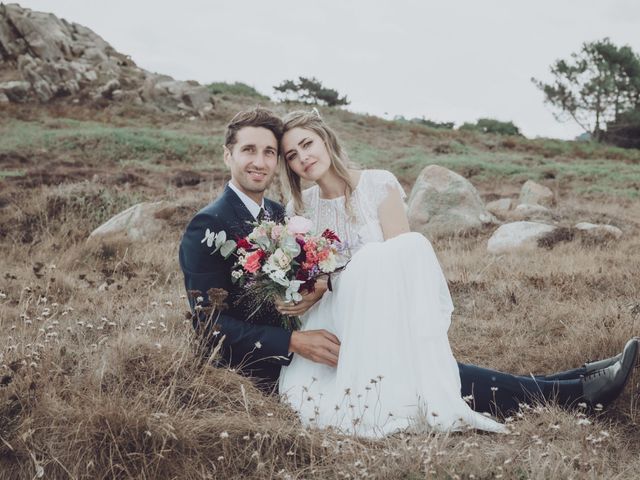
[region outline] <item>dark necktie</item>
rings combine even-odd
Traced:
[[[257,219],[258,222],[262,222],[267,214],[266,213],[265,209],[261,207],[261,208],[258,214]]]

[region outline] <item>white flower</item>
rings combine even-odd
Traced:
[[[255,347],[258,349],[261,349],[262,345],[260,341],[256,341],[255,343]]]
[[[225,439],[229,437],[229,436],[228,432],[224,431],[220,433],[220,438]]]
[[[291,260],[287,255],[281,248],[277,248],[273,254],[269,258],[267,262],[285,271],[288,271],[290,266]]]
[[[205,236],[201,241],[201,243],[206,243],[208,247],[212,247],[214,243],[216,235],[216,233],[209,230],[211,229],[207,228],[205,232]]]
[[[338,266],[336,259],[336,257],[334,254],[330,254],[325,260],[321,261],[318,265],[321,271],[325,273],[330,273],[335,271]]]
[[[243,276],[243,272],[239,270],[233,270],[231,274],[232,278],[237,279],[241,278]]]
[[[289,302],[293,301],[297,302],[302,300],[302,297],[300,293],[298,293],[300,286],[305,282],[298,280],[291,280],[287,289],[285,293],[285,301]]]

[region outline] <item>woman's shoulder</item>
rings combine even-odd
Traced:
[[[386,197],[390,189],[395,189],[399,191],[400,195],[403,199],[407,197],[402,186],[394,174],[388,170],[378,169],[369,169],[367,170],[363,170],[361,176],[358,188],[374,197],[376,205],[379,205]]]
[[[379,169],[368,169],[362,171],[360,180],[365,184],[373,186],[388,185],[394,186],[399,185],[399,181],[393,173],[387,170]]]
[[[315,183],[314,185],[301,191],[302,201],[305,210],[309,209],[313,202],[313,199],[317,192],[319,187]],[[286,206],[286,212],[287,216],[295,215],[295,211],[292,198],[290,199]]]

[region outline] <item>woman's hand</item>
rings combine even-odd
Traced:
[[[282,298],[277,298],[275,302],[276,308],[281,314],[291,316],[300,316],[307,312],[323,295],[328,288],[327,278],[323,278],[316,280],[315,289],[313,292],[308,292],[302,295],[302,300],[296,303],[292,302],[285,302]]]

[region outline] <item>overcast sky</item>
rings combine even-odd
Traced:
[[[273,85],[300,76],[314,76],[351,99],[350,110],[375,114],[388,118],[398,115],[461,123],[487,117],[514,121],[528,137],[542,136],[572,138],[582,132],[575,124],[557,122],[530,77],[550,80],[549,67],[557,58],[566,58],[584,42],[610,37],[616,45],[628,44],[640,53],[640,1],[636,0],[440,0],[351,0],[306,1],[302,0],[183,0],[179,2],[164,0],[22,0],[21,6],[49,12],[91,28],[119,51],[130,55],[139,66],[184,80],[244,82],[273,97]]]

